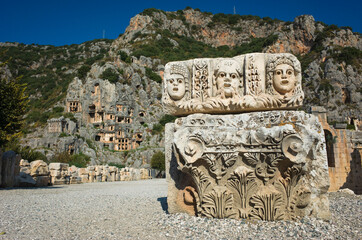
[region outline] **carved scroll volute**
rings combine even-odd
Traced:
[[[200,159],[204,151],[204,144],[202,140],[197,137],[190,137],[187,141],[185,147],[184,146],[185,157],[185,161],[189,164],[191,164]]]
[[[303,163],[305,162],[305,158],[306,152],[303,148],[303,142],[299,136],[295,134],[291,134],[293,135],[286,136],[283,140],[282,145],[282,149],[283,153],[291,162],[298,163]]]
[[[205,147],[204,144],[203,140],[198,137],[194,136],[190,136],[185,143],[173,144],[173,151],[174,153],[180,170],[185,171],[189,171],[195,162],[200,159],[204,152]]]

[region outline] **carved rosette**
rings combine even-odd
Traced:
[[[183,201],[195,203],[195,215],[216,218],[254,219],[270,221],[294,219],[299,216],[307,215],[305,209],[311,208],[310,202],[312,194],[310,181],[311,177],[307,170],[311,168],[313,159],[324,157],[317,154],[323,149],[323,138],[317,127],[312,133],[308,124],[317,120],[301,112],[274,111],[274,112],[255,113],[224,116],[197,114],[180,119],[176,126],[172,146],[172,153],[176,160],[178,169],[192,178],[191,185],[194,191]]]
[[[301,106],[304,98],[301,82],[301,69],[300,64],[297,58],[291,54],[283,53],[276,54],[264,53],[252,53],[231,58],[197,59],[166,63],[163,82],[163,95],[162,100],[165,112],[175,115],[186,115],[194,113],[239,113],[249,111],[287,109],[295,109]]]

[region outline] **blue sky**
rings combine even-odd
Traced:
[[[130,0],[126,1],[114,0],[57,0],[41,0],[25,1],[14,0],[10,1],[2,1],[0,19],[0,42],[19,42],[29,44],[33,43],[40,44],[63,45],[76,43],[77,44],[90,40],[102,38],[104,30],[106,38],[114,39],[125,30],[129,23],[130,18],[148,8],[156,8],[168,11],[183,9],[187,6],[214,13],[233,13],[234,6],[238,15],[256,15],[262,17],[278,18],[284,21],[293,21],[296,16],[307,14],[313,15],[316,21],[321,21],[326,23],[352,27],[355,32],[362,32],[362,0],[348,1],[325,0],[321,1],[315,0],[293,1],[251,0],[247,1],[241,0],[222,0],[218,1],[208,0],[193,1],[185,0],[174,1],[170,0]]]

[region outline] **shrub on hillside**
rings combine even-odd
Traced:
[[[164,171],[165,169],[165,156],[163,152],[159,151],[157,152],[152,156],[151,161],[151,167],[157,169],[161,171]]]
[[[118,82],[119,78],[119,74],[115,72],[110,68],[107,68],[101,75],[100,77],[103,79],[105,79],[112,83],[114,83]]]
[[[71,155],[67,152],[60,152],[62,153],[58,153],[52,158],[51,162],[67,163],[70,166],[74,165],[75,166],[79,168],[85,168],[90,161],[90,157],[82,153]]]

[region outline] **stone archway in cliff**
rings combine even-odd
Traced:
[[[326,144],[327,155],[328,163],[328,167],[335,167],[335,163],[334,146],[334,138],[332,134],[329,130],[324,129],[325,140]]]

